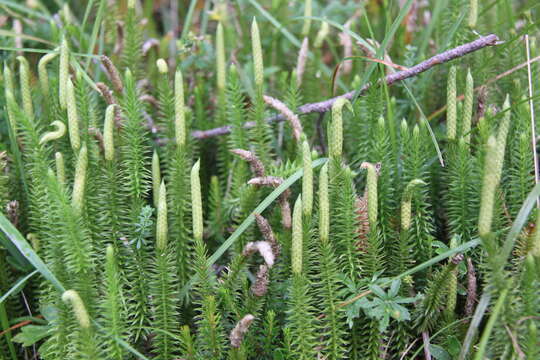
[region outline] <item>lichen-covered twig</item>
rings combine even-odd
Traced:
[[[399,81],[416,76],[428,70],[433,67],[450,61],[481,49],[488,46],[493,46],[498,44],[499,40],[498,35],[491,34],[436,55],[408,69],[387,75],[384,79],[381,79],[378,83],[384,82],[389,86]],[[302,115],[312,113],[323,113],[331,109],[334,102],[339,98],[353,99],[357,94],[357,89],[333,98],[319,102],[305,104],[299,107],[295,113]],[[192,132],[192,136],[197,139],[202,139],[229,134],[231,130],[231,126],[227,125],[222,127],[211,129],[204,131],[198,130]],[[277,115],[267,119],[268,122],[275,122],[285,120],[285,116]],[[368,83],[358,91],[358,95],[364,94],[373,84]],[[254,126],[254,122],[247,122],[243,124],[245,128],[250,128]]]

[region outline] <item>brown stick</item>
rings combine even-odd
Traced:
[[[496,34],[491,34],[436,55],[406,70],[387,75],[380,83],[384,81],[387,85],[391,85],[399,81],[416,76],[428,70],[433,67],[463,56],[488,46],[494,46],[500,41]],[[350,100],[354,98],[358,91],[354,90],[341,95],[321,102],[304,104],[297,109],[296,113],[302,115],[312,113],[324,113],[331,109],[334,102],[339,98],[344,98]],[[198,130],[192,132],[192,136],[197,139],[202,139],[229,134],[231,130],[231,125],[225,126],[204,131]],[[276,122],[285,120],[283,116],[277,115],[267,119],[268,122]],[[371,83],[368,83],[359,90],[359,95],[363,94],[371,87]],[[250,128],[254,126],[254,122],[247,122],[243,124],[245,128]]]

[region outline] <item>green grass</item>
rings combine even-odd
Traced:
[[[535,184],[531,140],[539,127],[531,128],[530,102],[539,115],[540,63],[532,62],[530,80],[526,67],[496,78],[527,61],[523,36],[530,35],[530,59],[539,56],[539,7],[534,0],[479,2],[477,23],[469,18],[472,1],[287,1],[228,0],[179,2],[174,15],[167,1],[142,0],[72,2],[39,0],[32,6],[0,0],[4,12],[0,54],[6,68],[0,80],[0,359],[259,359],[412,359],[432,357],[436,359],[539,358],[540,291],[540,214],[536,208],[540,185]],[[388,62],[408,68],[438,53],[494,32],[502,41],[393,85],[375,86],[323,114],[300,114],[300,139],[294,112],[301,104],[317,102],[354,90],[396,71]],[[47,65],[49,90],[43,95],[37,68],[41,56],[58,51],[63,38],[69,44],[69,60],[61,70],[58,56]],[[449,67],[456,70],[456,96],[464,94],[469,69],[474,81],[472,112],[461,99],[446,101]],[[278,99],[289,108],[283,123],[264,123],[278,111],[264,104],[263,94]],[[200,140],[190,133],[230,124],[232,133]],[[55,120],[72,130],[50,141],[41,141]],[[309,42],[301,84],[296,73],[299,51],[305,36]],[[75,97],[68,99],[69,115],[58,93],[68,82],[61,74],[71,78]],[[218,60],[215,38],[218,22],[222,24],[225,64]],[[101,63],[101,54],[110,58],[119,75],[117,81]],[[30,77],[21,76],[17,57],[22,54],[29,63]],[[217,73],[225,74],[225,88],[218,88]],[[251,39],[254,19],[261,37]],[[455,136],[447,137],[448,124],[455,124]],[[476,272],[467,273],[467,260],[471,260]],[[241,126],[251,120],[253,128]]]

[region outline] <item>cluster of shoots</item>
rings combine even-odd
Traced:
[[[540,213],[535,208],[540,189],[535,183],[531,140],[535,132],[521,77],[496,86],[482,66],[499,51],[496,46],[440,66],[440,72],[390,88],[379,79],[393,72],[399,59],[408,64],[416,55],[411,45],[398,52],[356,35],[361,13],[349,14],[343,27],[317,16],[324,2],[307,0],[293,5],[274,1],[275,18],[253,0],[262,16],[248,17],[228,12],[241,10],[246,3],[209,2],[200,21],[191,23],[199,5],[190,5],[185,27],[195,23],[202,36],[188,30],[177,39],[176,28],[158,41],[159,27],[151,20],[152,2],[129,1],[123,6],[100,2],[94,6],[103,26],[90,37],[66,26],[50,41],[56,45],[41,56],[7,55],[2,74],[2,107],[7,131],[0,134],[0,228],[7,236],[0,243],[0,359],[207,359],[315,359],[540,358],[538,329],[540,309]],[[478,1],[468,1],[466,25],[450,41],[473,40],[472,30],[485,28],[478,14],[501,11],[502,3],[485,10]],[[352,98],[336,97],[317,116],[301,114],[301,104],[329,99],[337,90],[361,88],[363,73],[372,87]],[[415,38],[409,22],[419,18],[424,5],[417,4],[401,17],[408,26],[395,39]],[[287,29],[274,27],[290,5],[304,18]],[[67,25],[76,18],[66,3],[56,21]],[[347,54],[342,70],[328,68],[335,54]],[[435,16],[458,17],[458,11],[437,6]],[[381,67],[352,59],[381,57]],[[299,55],[295,62],[287,58],[294,44]],[[426,109],[433,110],[437,121],[426,120]],[[446,24],[430,29],[443,37]],[[243,46],[232,51],[234,40],[245,40]],[[434,83],[432,91],[422,87],[423,83]]]

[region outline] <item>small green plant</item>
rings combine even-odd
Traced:
[[[411,321],[411,316],[409,310],[401,304],[410,304],[418,300],[414,297],[402,297],[398,295],[400,290],[401,280],[395,280],[391,282],[390,288],[386,291],[374,282],[368,286],[373,295],[372,301],[368,297],[364,297],[350,305],[347,311],[348,315],[348,322],[352,327],[353,319],[359,317],[360,309],[369,317],[377,320],[380,332],[383,333],[387,330],[391,318],[400,321]],[[354,287],[349,289],[353,291]]]

